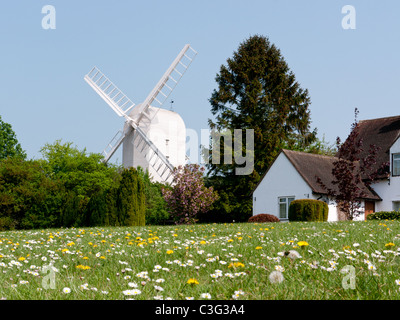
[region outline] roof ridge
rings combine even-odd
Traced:
[[[389,116],[377,118],[367,119],[357,121],[360,123],[360,122],[364,122],[378,120],[390,119],[395,118],[400,118],[400,115],[395,115],[397,116]]]
[[[287,151],[291,152],[300,153],[306,155],[318,157],[323,157],[333,159],[333,158],[337,158],[336,156],[332,156],[320,154],[305,152],[306,151],[301,151],[286,149],[282,149],[282,150],[285,154]]]

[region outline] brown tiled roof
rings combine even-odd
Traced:
[[[334,162],[337,158],[329,156],[320,155],[289,150],[283,149],[282,151],[298,172],[311,188],[314,193],[319,194],[327,194],[326,190],[317,182],[317,176],[319,177],[325,186],[333,190],[337,190],[337,186],[332,184],[333,177],[332,172]],[[364,191],[366,195],[363,199],[378,200],[382,199],[372,190],[363,184],[359,187]]]
[[[400,116],[389,117],[367,120],[362,120],[358,122],[359,138],[363,138],[363,151],[360,155],[360,159],[367,155],[370,145],[375,145],[381,148],[378,152],[376,164],[373,168],[373,172],[377,170],[385,163],[390,162],[390,148],[400,135]],[[379,178],[386,178],[389,172],[385,172],[379,175]]]

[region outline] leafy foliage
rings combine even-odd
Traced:
[[[217,193],[213,189],[212,187],[208,188],[204,185],[203,175],[204,169],[197,164],[186,164],[188,165],[178,167],[174,169],[174,176],[172,184],[172,188],[163,188],[162,190],[164,198],[167,203],[167,207],[171,215],[178,224],[191,224],[196,222],[198,213],[207,211],[218,197]]]
[[[400,220],[400,212],[398,211],[382,211],[373,213],[367,215],[367,220]]]
[[[124,169],[121,175],[122,176],[118,190],[117,199],[118,218],[120,225],[129,226],[138,226],[145,225],[145,197],[144,184],[136,169],[132,167],[128,169]]]
[[[329,209],[327,203],[319,200],[311,199],[299,199],[291,202],[289,209],[289,221],[327,221],[328,217],[328,213]]]
[[[73,147],[71,142],[62,143],[60,139],[51,144],[47,144],[41,149],[41,153],[45,161],[43,166],[48,174],[55,179],[62,181],[66,189],[74,192],[80,196],[89,198],[97,192],[106,190],[115,185],[118,179],[118,168],[111,165],[106,164],[101,161],[103,157],[101,154],[92,153],[88,154],[85,149],[79,150],[75,147]]]
[[[62,184],[49,178],[45,173],[43,169],[40,161],[26,161],[21,158],[10,158],[0,161],[0,217],[3,229],[26,228],[38,228],[55,227],[59,225],[58,223],[62,208],[64,189]]]
[[[252,208],[251,192],[267,169],[275,158],[282,147],[291,148],[305,148],[316,140],[316,130],[310,132],[310,98],[307,90],[302,89],[281,54],[280,50],[264,36],[254,35],[245,40],[227,61],[226,65],[222,65],[216,77],[218,89],[214,90],[210,98],[211,110],[216,120],[209,120],[209,128],[221,131],[227,130],[231,132],[235,129],[254,129],[254,169],[252,173],[245,176],[235,175],[235,168],[239,167],[238,163],[227,164],[222,161],[216,164],[209,160],[207,185],[213,186],[220,193],[224,192],[226,197],[221,196],[220,200],[215,204],[213,212],[218,215],[217,211],[224,211],[226,217],[240,221],[246,221],[251,216]],[[206,152],[205,157],[211,157]],[[244,146],[243,153],[247,151]],[[242,140],[242,146],[246,145]]]
[[[101,156],[96,154],[87,154],[85,150],[79,151],[69,143],[62,144],[59,140],[53,144],[47,144],[42,150],[45,159],[27,161],[20,157],[8,157],[0,161],[0,229],[4,230],[13,229],[35,229],[39,228],[95,226],[108,225],[112,226],[135,225],[145,225],[145,189],[143,179],[134,168],[120,171],[119,167],[109,166],[101,162]]]
[[[259,223],[266,222],[279,222],[280,220],[279,218],[273,215],[269,214],[258,214],[249,218],[248,222],[255,222]]]
[[[26,158],[26,154],[19,143],[16,137],[15,133],[12,129],[11,125],[7,123],[2,120],[0,115],[0,159],[4,159],[8,157],[19,157],[24,159]]]
[[[154,225],[165,224],[169,222],[170,215],[167,209],[167,205],[162,193],[162,188],[168,188],[167,186],[162,184],[158,182],[153,182],[149,174],[148,170],[144,171],[141,167],[138,167],[137,170],[142,179],[144,183],[145,194],[146,204],[146,225]]]
[[[326,187],[318,176],[316,181],[327,191],[328,195],[336,200],[338,210],[343,213],[346,219],[351,220],[361,214],[361,201],[366,196],[365,187],[368,188],[374,180],[379,171],[372,172],[373,165],[376,164],[376,158],[379,147],[372,145],[369,146],[369,152],[361,158],[360,154],[364,151],[363,140],[359,138],[358,121],[357,122],[358,110],[355,108],[355,119],[352,125],[350,134],[343,144],[338,136],[337,141],[337,150],[336,159],[333,163],[332,173],[334,178],[332,184],[337,186],[337,190]]]

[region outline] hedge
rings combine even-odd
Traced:
[[[291,202],[289,209],[289,221],[327,221],[328,217],[328,213],[329,209],[327,203],[319,200],[309,199],[299,199]]]
[[[273,215],[269,214],[258,214],[253,216],[248,219],[248,222],[261,222],[259,223],[266,222],[280,222],[280,219],[277,217]]]
[[[382,211],[373,213],[367,215],[367,220],[400,220],[400,212],[398,211]]]

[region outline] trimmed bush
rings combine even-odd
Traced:
[[[248,222],[256,222],[260,223],[265,222],[280,222],[279,218],[273,215],[269,214],[258,214],[253,216],[248,219]]]
[[[367,215],[367,220],[400,220],[400,212],[396,211],[382,211],[373,213]]]
[[[291,202],[289,209],[289,221],[327,221],[328,217],[328,213],[329,209],[327,203],[319,200],[311,199],[299,199]]]

